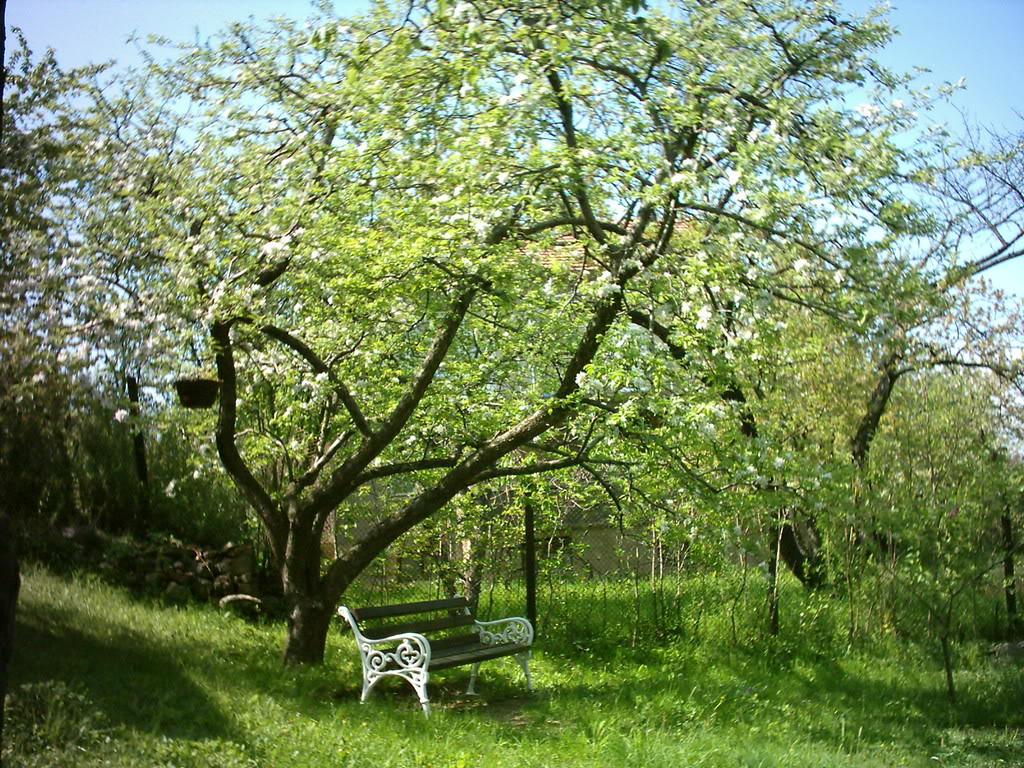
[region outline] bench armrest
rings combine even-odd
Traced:
[[[397,667],[404,669],[425,669],[429,666],[431,655],[430,643],[423,635],[415,633],[403,633],[379,639],[358,638],[358,644],[366,666],[378,671],[383,671],[388,668]],[[387,648],[378,648],[377,645],[385,645]]]
[[[534,634],[534,630],[531,623],[527,619],[520,617],[510,617],[494,621],[475,621],[475,628],[479,635],[481,643],[488,645],[497,645],[510,643],[524,645],[532,645]]]
[[[425,669],[429,666],[431,655],[430,643],[424,635],[410,632],[402,633],[380,638],[368,638],[362,634],[357,623],[347,607],[341,606],[338,610],[339,615],[346,619],[352,628],[365,668],[382,671],[393,665],[403,669]],[[380,648],[376,646],[393,646],[389,648]]]

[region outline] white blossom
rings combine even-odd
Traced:
[[[881,109],[876,105],[865,103],[856,106],[855,111],[863,117],[867,119],[874,119],[881,113]]]
[[[525,94],[525,90],[520,86],[517,85],[510,90],[508,94],[504,95],[499,98],[499,105],[507,105],[521,100]]]
[[[698,319],[696,325],[697,329],[703,329],[707,328],[712,316],[712,312],[708,307],[704,306],[698,311],[697,316]]]

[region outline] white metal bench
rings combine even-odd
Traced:
[[[352,609],[341,605],[337,613],[351,625],[362,660],[363,678],[361,702],[365,701],[372,687],[382,678],[392,675],[406,680],[414,687],[426,716],[430,711],[427,687],[430,671],[463,665],[473,664],[467,694],[475,694],[475,683],[480,662],[512,655],[524,670],[528,692],[533,690],[528,663],[535,630],[526,618],[514,617],[493,621],[477,621],[466,598],[457,597],[448,599]]]

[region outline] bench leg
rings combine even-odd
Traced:
[[[472,665],[470,681],[466,694],[469,695],[476,695],[475,686],[480,664],[479,662]]]
[[[382,679],[383,675],[378,674],[373,671],[364,669],[363,683],[360,703],[365,703],[372,688]]]
[[[411,670],[401,676],[410,682],[417,694],[425,716],[429,716],[430,712],[430,705],[427,693],[427,685],[429,678],[429,672],[425,669]]]
[[[381,679],[389,674],[393,674],[409,682],[414,688],[425,715],[430,716],[430,705],[427,693],[427,685],[430,673],[425,670],[413,670],[401,671],[398,675],[394,673],[370,675],[364,676],[363,687],[360,702],[364,704],[372,687]]]
[[[527,683],[527,691],[532,693],[533,691],[532,681],[528,663],[530,655],[529,650],[521,654],[517,654],[515,658],[523,669]]]

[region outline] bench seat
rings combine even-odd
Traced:
[[[530,645],[515,644],[487,645],[478,642],[470,645],[436,651],[432,651],[431,661],[429,666],[431,670],[448,668],[507,656],[513,656],[523,653],[529,653]]]

